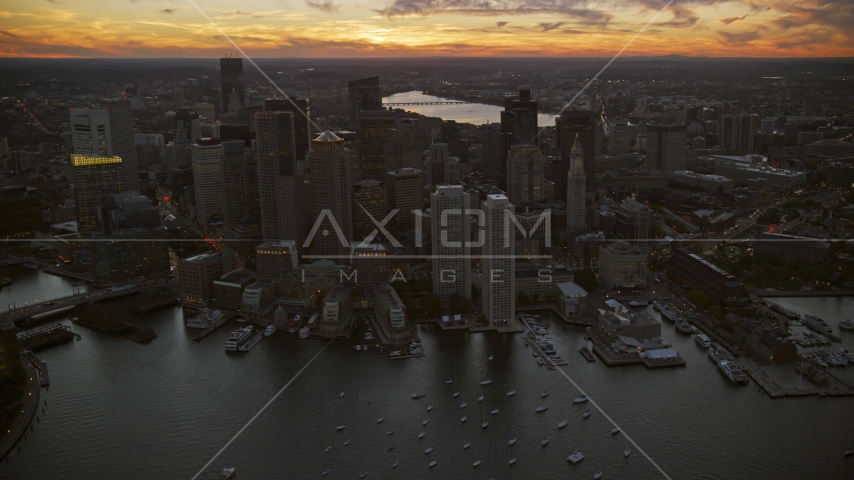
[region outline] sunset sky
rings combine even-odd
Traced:
[[[479,56],[610,56],[624,46],[666,2],[658,0],[604,1],[556,0],[194,0],[251,57],[366,57],[436,55]],[[6,0],[0,3],[0,57],[218,57],[235,50],[187,0]],[[781,57],[854,56],[854,0],[739,0],[735,1],[675,0],[624,55],[661,55]]]

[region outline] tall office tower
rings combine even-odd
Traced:
[[[305,160],[310,147],[313,136],[311,120],[310,101],[307,97],[302,99],[291,97],[290,100],[277,98],[273,99],[267,98],[264,103],[264,111],[288,111],[293,113],[294,124],[295,150],[296,161],[301,162]]]
[[[453,293],[471,299],[471,226],[470,217],[465,210],[471,208],[469,194],[461,185],[439,185],[431,195],[431,207],[432,211],[431,234],[433,281],[433,292],[445,302]]]
[[[96,211],[98,207],[109,205],[112,200],[112,195],[123,191],[122,184],[122,159],[117,156],[104,156],[81,154],[72,154],[71,159],[73,170],[75,207],[79,233],[87,233],[94,230],[96,226]]]
[[[498,180],[500,186],[506,185],[506,160],[511,145],[519,144],[539,145],[538,130],[538,109],[537,102],[531,98],[529,89],[520,89],[518,96],[505,96],[505,109],[501,112],[502,150],[501,173]]]
[[[139,190],[138,169],[134,137],[133,114],[129,100],[119,99],[101,100],[101,108],[94,109],[84,108],[71,108],[71,118],[72,138],[74,153],[85,155],[96,155],[119,156],[122,160],[122,183],[125,190]]]
[[[563,192],[567,190],[565,174],[571,166],[571,151],[576,141],[580,141],[584,157],[584,169],[586,176],[586,185],[592,189],[595,185],[596,170],[595,165],[596,119],[595,112],[588,110],[582,111],[566,111],[556,119],[556,125],[558,145],[561,152],[562,171],[558,177],[549,179],[555,182],[556,192]]]
[[[230,230],[236,226],[243,216],[247,214],[247,192],[246,187],[247,183],[247,158],[244,141],[233,140],[221,142],[222,154],[220,165],[220,173],[222,184],[222,196],[221,201],[224,227]]]
[[[295,166],[293,112],[256,112],[256,155],[258,167],[259,188],[262,234],[264,241],[275,241],[283,239],[279,237],[277,188],[277,177],[283,175],[293,175]]]
[[[413,211],[422,209],[423,205],[424,171],[410,167],[387,172],[385,184],[386,190],[386,199],[388,211],[395,209],[399,210],[392,220],[390,226],[398,231],[407,232],[412,230],[414,216]]]
[[[174,101],[176,108],[180,109],[185,107],[186,103],[185,93],[184,89],[180,87],[176,87],[174,90]]]
[[[482,310],[490,325],[503,326],[510,324],[515,316],[515,226],[509,216],[513,215],[513,206],[508,198],[501,194],[490,194],[482,206],[486,216],[486,227],[485,244],[483,248],[482,288]]]
[[[507,190],[509,199],[515,204],[522,204],[531,203],[542,200],[544,195],[544,161],[537,145],[518,144],[511,146],[507,159]]]
[[[687,129],[685,125],[649,125],[647,129],[646,165],[648,170],[670,173],[677,170],[685,170],[687,166]]]
[[[380,91],[379,76],[375,76],[348,82],[348,91],[350,114],[350,122],[351,128],[358,129],[360,125],[361,111],[382,110],[382,97]]]
[[[761,124],[761,118],[755,114],[750,115],[740,115],[737,119],[737,152],[740,153],[749,154],[754,153],[754,137],[759,131]]]
[[[315,222],[321,218],[321,214],[327,210],[337,224],[333,224],[329,216],[324,217],[311,241],[314,255],[340,256],[349,254],[349,241],[353,239],[352,185],[349,166],[349,153],[343,145],[344,141],[331,132],[326,131],[313,141],[310,154],[311,188],[312,206],[314,214],[312,218]],[[336,233],[339,229],[348,242],[344,245]]]
[[[306,184],[306,178],[300,174],[293,175],[282,175],[276,177],[276,190],[278,221],[278,238],[285,240],[294,240],[300,247],[307,237],[307,225],[309,220],[310,210],[306,204],[309,194],[309,189]]]
[[[382,179],[387,171],[384,153],[384,147],[388,134],[388,130],[395,128],[394,114],[390,111],[380,110],[376,111],[361,111],[359,127],[357,134],[360,159],[361,177],[365,179]]]
[[[387,135],[384,145],[384,152],[386,171],[402,168],[422,168],[423,151],[429,147],[430,138],[426,126],[417,119],[405,118],[395,123],[395,128],[387,130]]]
[[[613,123],[609,127],[609,155],[614,156],[628,154],[631,149],[631,132],[627,120],[623,119],[615,119]]]
[[[456,121],[452,120],[445,120],[440,125],[440,137],[443,143],[448,145],[450,155],[458,158],[463,156],[463,151],[460,128]]]
[[[460,158],[449,156],[444,159],[443,173],[444,175],[443,183],[448,184],[455,184],[460,182]]]
[[[362,241],[376,229],[374,222],[370,219],[371,215],[376,222],[380,222],[384,219],[388,212],[386,199],[386,188],[383,182],[378,180],[364,180],[353,184],[353,228],[355,241]],[[381,237],[377,237],[378,242]]]
[[[220,59],[221,75],[221,107],[223,113],[238,113],[230,109],[231,103],[231,94],[234,93],[239,100],[239,108],[245,106],[245,86],[244,82],[242,58],[236,58],[231,57]]]
[[[174,115],[173,120],[174,145],[178,148],[188,148],[199,139],[202,138],[202,134],[199,114],[192,108],[181,109]]]
[[[223,178],[220,170],[223,148],[219,139],[201,139],[191,146],[191,152],[196,212],[196,222],[206,226],[214,215],[222,215],[223,189]]]
[[[502,153],[501,151],[502,147],[501,123],[493,123],[480,125],[481,141],[481,155],[480,170],[487,181],[496,181],[501,173],[502,169]]]
[[[766,119],[761,119],[761,125],[760,130],[762,134],[769,135],[773,135],[775,128],[775,119],[771,118]]]
[[[445,169],[446,158],[449,157],[449,149],[447,144],[443,143],[434,143],[430,145],[429,152],[429,156],[427,160],[428,165],[424,166],[428,168],[428,184],[433,185],[444,183],[445,176],[444,167]]]
[[[634,244],[640,247],[647,247],[650,238],[650,233],[652,222],[652,211],[644,205],[630,198],[624,198],[620,204],[614,212],[615,216],[615,226],[618,236],[623,239],[632,240]]]
[[[567,228],[570,233],[579,233],[583,231],[585,227],[585,221],[586,207],[585,203],[586,179],[584,168],[584,160],[583,151],[580,141],[576,140],[573,144],[570,154],[570,168],[567,174]]]

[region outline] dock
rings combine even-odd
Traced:
[[[236,316],[236,312],[228,312],[219,318],[216,322],[206,329],[192,338],[194,341],[198,342],[200,341],[229,320]]]
[[[109,308],[104,306],[88,304],[78,305],[78,312],[80,316],[72,319],[72,321],[90,328],[104,332],[123,339],[130,340],[137,343],[143,343],[155,339],[156,335],[152,329],[148,327],[138,327],[132,323],[118,319],[116,314]]]
[[[738,360],[745,371],[758,386],[772,398],[795,397],[817,395],[822,397],[831,396],[849,396],[854,395],[854,385],[846,382],[833,375],[828,371],[812,366],[806,368],[802,377],[792,364],[782,365],[761,365],[748,358],[743,357]]]
[[[147,293],[140,296],[136,305],[132,310],[137,313],[144,314],[157,309],[175,305],[179,302],[174,292],[170,290],[163,290],[155,292]]]
[[[22,332],[18,334],[18,341],[21,348],[25,350],[34,351],[54,345],[83,338],[80,335],[73,332],[70,327],[59,323],[57,323]]]
[[[259,331],[260,332],[256,332],[255,336],[239,347],[239,352],[248,352],[252,350],[264,337],[263,333]]]
[[[595,361],[595,356],[585,347],[583,346],[579,349],[579,353],[590,363],[594,363]]]
[[[26,351],[23,355],[27,357],[38,371],[39,381],[41,387],[46,387],[50,385],[48,370],[46,362],[42,361],[31,351]]]
[[[685,366],[687,362],[677,353],[677,359],[672,361],[658,362],[653,362],[648,358],[642,357],[636,353],[619,353],[615,352],[606,344],[605,340],[596,334],[594,328],[589,328],[587,334],[589,339],[593,341],[593,350],[608,367],[613,366],[637,364],[642,364],[647,368],[659,368],[679,366]]]

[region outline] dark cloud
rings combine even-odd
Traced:
[[[501,28],[507,25],[510,22],[504,21],[499,21],[501,22],[496,22],[496,24],[495,24],[497,28]]]
[[[337,12],[340,8],[340,4],[336,4],[331,0],[324,0],[318,1],[308,0],[304,0],[308,7],[328,13],[333,13]]]
[[[558,22],[550,23],[543,22],[538,24],[542,29],[543,32],[545,32],[557,29],[562,26],[566,22]]]
[[[761,36],[758,32],[748,31],[749,32],[736,33],[722,32],[718,32],[719,36],[724,43],[729,44],[735,46],[739,44],[750,43],[751,41],[759,39]]]
[[[10,32],[2,30],[0,30],[0,35],[2,35],[13,38],[18,38],[18,36]]]
[[[389,4],[376,12],[389,19],[393,19],[401,17],[418,16],[425,17],[440,14],[450,14],[480,16],[551,14],[579,18],[586,24],[604,26],[614,17],[609,13],[587,8],[587,0],[392,0]]]
[[[170,15],[174,13],[177,9],[172,8],[169,8],[165,9],[159,10],[159,13],[169,14]]]

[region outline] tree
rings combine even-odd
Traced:
[[[583,288],[588,292],[592,292],[596,290],[599,285],[596,279],[596,275],[592,269],[585,269],[575,272],[574,278],[574,282]]]
[[[432,318],[437,318],[441,316],[441,301],[438,296],[432,293],[426,293],[419,298],[421,307],[425,310],[425,316]]]
[[[468,299],[456,293],[454,293],[449,296],[449,308],[452,314],[465,314],[469,312],[471,308],[471,301]]]

